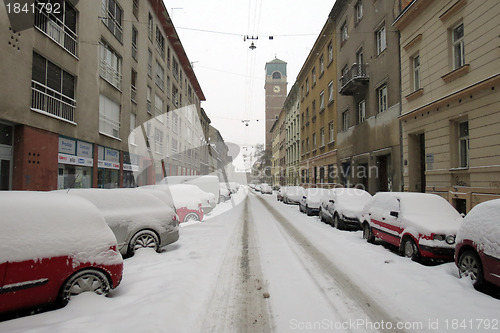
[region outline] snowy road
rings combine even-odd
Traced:
[[[376,246],[366,243],[359,232],[339,231],[313,217],[299,213],[297,206],[285,205],[276,201],[276,196],[264,195],[240,190],[233,201],[218,205],[205,222],[186,224],[182,227],[180,240],[159,253],[142,249],[133,257],[125,260],[124,277],[121,285],[107,298],[87,293],[74,298],[65,308],[0,323],[0,332],[144,332],[272,332],[319,331],[354,332],[376,331],[399,332],[500,332],[500,300],[475,291],[467,281],[458,279],[456,267],[451,263],[432,266],[421,265],[399,256],[380,244]]]

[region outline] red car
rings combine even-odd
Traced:
[[[64,306],[72,296],[88,291],[106,295],[110,290],[118,286],[122,278],[123,260],[117,249],[116,239],[96,207],[83,199],[75,197],[43,192],[0,192],[0,210],[2,214],[0,221],[0,315],[27,308],[36,308],[46,304],[57,303]]]
[[[487,201],[477,205],[465,216],[463,225],[459,230],[457,236],[457,243],[455,251],[455,262],[459,270],[460,277],[470,277],[475,287],[480,290],[487,282],[500,287],[500,225],[499,221],[500,211],[500,198],[495,200]]]

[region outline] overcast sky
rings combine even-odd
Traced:
[[[324,25],[335,0],[312,0],[306,1],[274,0],[170,0],[164,1],[188,56],[193,65],[197,77],[206,98],[202,106],[212,121],[212,125],[219,129],[225,141],[243,145],[261,143],[265,142],[264,129],[265,99],[264,89],[265,77],[264,64],[276,57],[288,63],[287,68],[289,91],[292,86],[319,33]],[[254,42],[256,47],[253,51],[248,48],[252,40],[245,41],[243,36],[258,37]],[[250,120],[247,128],[241,120]],[[269,36],[274,36],[273,40],[269,40]]]

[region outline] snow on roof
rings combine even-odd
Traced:
[[[468,239],[474,242],[480,250],[489,255],[500,258],[500,199],[494,199],[477,205],[467,214],[461,227],[457,235],[457,243],[464,239]]]
[[[107,225],[102,215],[96,207],[86,200],[72,196],[63,196],[58,194],[46,192],[18,191],[0,192],[0,210],[2,214],[0,221],[0,262],[17,262],[31,259],[38,260],[46,258],[68,255],[72,257],[74,262],[88,262],[100,264],[118,264],[122,262],[121,256],[108,249],[112,246],[116,246],[116,238]]]

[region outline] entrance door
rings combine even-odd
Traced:
[[[0,123],[0,190],[11,190],[12,155],[13,133],[13,128],[12,126]]]
[[[377,164],[379,176],[378,179],[378,191],[383,192],[387,191],[389,190],[388,181],[388,157],[387,155],[377,156]]]

